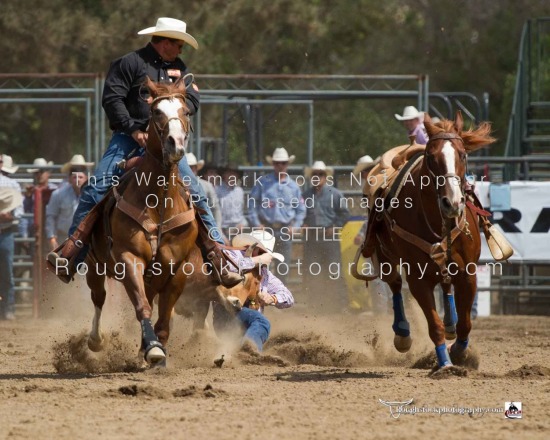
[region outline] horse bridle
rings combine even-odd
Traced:
[[[188,133],[191,129],[189,116],[187,114],[185,119],[180,117],[176,117],[168,118],[164,125],[161,127],[155,122],[152,116],[152,110],[157,103],[163,100],[168,99],[172,99],[176,98],[181,99],[185,104],[185,95],[181,93],[175,93],[173,94],[165,95],[154,98],[150,105],[151,111],[151,119],[153,123],[156,132],[160,139],[163,139],[164,129],[165,131],[166,127],[171,120],[179,120],[185,132]]]
[[[154,119],[152,114],[154,106],[159,102],[166,99],[173,99],[175,98],[180,99],[185,103],[185,95],[181,93],[174,93],[167,95],[163,95],[153,99],[150,105],[151,113],[150,119],[153,124],[154,129],[156,134],[161,142],[163,146],[162,150],[163,158],[163,166],[166,167],[167,166],[166,162],[165,151],[163,141],[164,132],[169,122],[173,120],[177,120],[181,123],[183,130],[187,133],[192,130],[189,117],[186,113],[185,119],[180,117],[176,117],[168,118],[161,128]]]
[[[460,140],[463,144],[464,143],[463,139],[459,135],[455,133],[442,132],[430,137],[427,144],[433,141],[443,139],[449,140],[454,139]],[[462,181],[461,177],[454,173],[447,173],[442,176],[446,179],[453,177],[457,179],[460,184]],[[427,163],[428,171],[435,182],[437,177],[431,169]]]
[[[464,213],[463,214],[461,220],[456,223],[456,227],[451,230],[447,230],[447,226],[444,221],[443,224],[441,236],[446,242],[444,247],[441,247],[441,242],[433,244],[430,255],[435,262],[440,265],[444,282],[450,282],[450,277],[447,268],[447,262],[451,260],[451,249],[453,240],[452,233],[458,231],[464,233],[468,236],[471,236],[468,227],[469,226]],[[464,143],[463,139],[457,133],[441,132],[430,137],[428,144],[433,141],[442,139],[449,140],[456,139]],[[445,173],[444,178],[455,177],[460,184],[463,180],[455,173]],[[427,164],[428,171],[435,181],[437,178],[429,166],[429,164]],[[464,188],[462,184],[460,189],[463,196],[464,196]],[[460,227],[459,223],[463,223],[464,230]],[[425,217],[425,219],[429,227],[429,223]]]

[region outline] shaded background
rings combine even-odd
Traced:
[[[199,51],[185,48],[181,56],[195,74],[234,74],[253,73],[276,74],[426,74],[430,76],[430,91],[465,91],[480,96],[484,91],[490,94],[490,116],[499,142],[491,149],[491,154],[503,154],[515,78],[520,33],[526,19],[550,15],[550,2],[541,0],[385,0],[315,0],[303,1],[281,0],[204,0],[192,2],[120,0],[115,3],[105,0],[50,0],[47,7],[42,0],[3,0],[0,12],[0,26],[4,38],[0,39],[0,73],[105,73],[111,60],[146,44],[149,38],[136,36],[138,30],[154,25],[158,16],[169,16],[186,20],[189,32],[200,42]],[[411,103],[394,100],[326,101],[315,114],[315,156],[333,164],[350,164],[363,154],[376,155],[390,147],[404,142],[405,132],[392,115]],[[30,163],[35,157],[44,156],[58,163],[68,160],[71,154],[84,151],[83,106],[67,104],[0,104],[0,152],[11,154],[17,163]],[[282,145],[298,156],[298,162],[305,162],[305,150],[294,151],[293,144],[304,146],[307,133],[305,110],[286,110],[266,123],[265,152]],[[230,160],[245,164],[244,132],[236,130],[230,134]],[[203,133],[215,133],[219,125],[218,117],[212,109],[211,121],[203,117]]]

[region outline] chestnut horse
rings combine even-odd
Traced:
[[[475,130],[463,131],[463,120],[459,111],[454,121],[444,120],[434,126],[427,115],[425,124],[429,139],[424,152],[419,152],[412,160],[417,163],[402,174],[401,185],[392,186],[388,196],[394,199],[391,205],[386,197],[386,209],[380,213],[371,212],[372,232],[368,234],[364,248],[364,256],[370,256],[365,250],[369,248],[376,249],[372,258],[383,280],[390,286],[393,294],[394,321],[392,327],[395,333],[394,346],[401,352],[408,351],[412,343],[409,326],[403,306],[401,271],[406,272],[409,290],[420,306],[428,322],[429,335],[435,346],[439,367],[446,367],[462,358],[466,351],[471,328],[470,313],[477,289],[476,270],[481,248],[478,215],[472,204],[467,202],[465,175],[467,154],[495,141],[490,135],[490,124],[484,123]],[[433,292],[437,284],[441,284],[446,298],[445,326],[437,313]],[[447,329],[449,339],[458,338],[450,348],[450,355],[445,343]],[[454,286],[456,309],[454,302],[449,303],[451,286]]]
[[[194,209],[190,204],[182,183],[178,176],[178,163],[184,155],[188,143],[190,128],[189,111],[185,103],[185,85],[182,79],[174,84],[158,84],[147,79],[145,86],[149,89],[152,100],[147,143],[144,157],[134,171],[130,171],[123,190],[115,188],[108,195],[117,205],[112,209],[104,209],[103,216],[107,216],[108,221],[97,221],[92,234],[90,250],[86,262],[88,267],[107,268],[87,271],[87,279],[95,309],[92,329],[88,339],[88,347],[94,351],[102,350],[104,339],[100,330],[101,311],[106,298],[105,276],[114,277],[122,282],[135,309],[136,316],[141,325],[142,337],[141,348],[149,365],[164,365],[166,357],[165,345],[169,337],[169,324],[172,310],[186,282],[186,272],[182,269],[195,245],[198,230]],[[153,300],[158,295],[158,319],[153,330],[151,321]],[[109,206],[108,200],[104,206]],[[114,274],[124,274],[118,277]]]

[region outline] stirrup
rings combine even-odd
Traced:
[[[75,270],[69,259],[65,258],[54,251],[51,251],[47,256],[47,269],[55,275],[64,283],[69,284],[74,278]],[[61,271],[57,268],[61,268],[66,269]]]
[[[213,269],[213,273],[216,276],[218,283],[227,288],[231,288],[244,281],[244,276],[241,274],[229,271],[226,269],[222,269],[222,259],[226,259],[221,250],[217,251],[222,254],[221,259],[214,250],[207,253],[207,258],[210,262]]]

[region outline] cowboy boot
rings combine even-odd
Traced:
[[[230,257],[223,253],[222,245],[213,240],[212,239],[207,228],[199,214],[197,213],[196,217],[198,225],[198,229],[197,244],[212,266],[212,273],[218,283],[227,288],[233,287],[243,281],[244,277],[241,272],[233,272],[228,269],[228,263],[239,269],[238,264],[232,261]]]
[[[74,278],[77,264],[76,259],[84,247],[89,241],[89,236],[98,217],[98,210],[93,209],[81,222],[75,232],[58,247],[47,255],[47,268],[53,273],[62,281],[67,284],[71,282]]]

